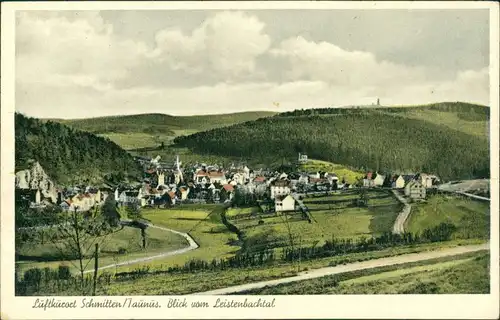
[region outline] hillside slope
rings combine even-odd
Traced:
[[[307,153],[311,158],[329,161],[358,168],[383,171],[416,172],[420,171],[436,173],[445,179],[452,179],[476,177],[485,177],[489,175],[489,149],[487,135],[479,136],[456,129],[430,121],[405,116],[405,112],[411,112],[411,108],[365,108],[361,109],[328,109],[298,110],[255,121],[197,133],[189,136],[177,137],[174,141],[178,147],[186,147],[197,153],[248,158],[265,157],[282,157],[295,158],[298,152]],[[443,111],[445,104],[439,112],[448,112],[455,114],[469,114],[468,106],[459,105],[447,111]],[[482,107],[481,112],[474,111],[474,120],[482,117],[483,123],[487,123],[489,109]],[[430,105],[427,110],[432,110]]]
[[[144,114],[120,116],[115,116],[72,120],[54,119],[52,121],[62,123],[79,130],[90,132],[109,139],[123,148],[127,150],[132,150],[148,148],[155,148],[161,145],[169,145],[176,136],[185,135],[244,122],[275,115],[277,113],[271,112],[244,112],[240,113],[213,115],[187,116],[174,116],[163,114]]]
[[[186,116],[175,116],[164,114],[145,114],[118,116],[103,117],[83,119],[67,120],[57,119],[53,120],[70,126],[77,129],[98,134],[107,133],[132,133],[136,132],[147,133],[158,133],[175,135],[175,130],[192,130],[201,131],[253,120],[277,114],[273,112],[243,112],[239,113],[214,115]]]
[[[33,161],[38,161],[51,178],[60,184],[81,183],[101,183],[105,175],[112,183],[140,177],[140,169],[129,154],[114,143],[108,140],[89,133],[76,130],[61,124],[49,121],[45,122],[16,113],[15,118],[15,160],[16,172],[25,169],[30,166]]]

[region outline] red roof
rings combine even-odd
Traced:
[[[254,181],[257,182],[263,182],[267,179],[266,178],[262,176],[257,176],[259,177],[255,177]]]
[[[223,186],[224,190],[228,191],[226,192],[230,192],[234,191],[234,189],[233,185],[229,184],[227,184]]]
[[[210,171],[208,175],[211,177],[223,177],[224,175],[224,173],[223,172],[213,171],[211,173]]]
[[[366,175],[367,179],[372,179],[373,172],[372,174],[372,172],[368,172]]]
[[[195,175],[200,176],[206,176],[208,175],[206,171],[202,170],[198,170]]]

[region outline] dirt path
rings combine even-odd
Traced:
[[[360,270],[409,263],[457,255],[484,250],[489,250],[489,243],[484,244],[464,246],[445,249],[397,256],[377,259],[332,267],[328,267],[312,270],[307,272],[303,272],[296,276],[279,279],[241,285],[192,294],[195,295],[224,295],[237,293],[255,289],[260,289],[265,287],[311,279]]]
[[[398,234],[404,233],[404,224],[405,222],[408,218],[410,214],[411,210],[411,206],[407,201],[399,192],[399,191],[393,189],[392,192],[395,196],[404,206],[402,210],[398,215],[395,222],[393,229],[393,233]]]
[[[156,228],[162,230],[170,232],[175,233],[185,238],[188,242],[189,246],[184,248],[165,252],[163,253],[147,257],[133,259],[114,264],[99,267],[99,270],[118,267],[121,266],[134,264],[148,261],[156,259],[182,254],[198,248],[199,246],[189,234],[181,232],[171,229],[150,224],[147,226],[151,228]],[[94,272],[94,268],[90,270],[86,270],[84,273]]]

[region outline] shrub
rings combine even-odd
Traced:
[[[35,287],[37,291],[40,287],[40,285],[42,277],[42,273],[41,269],[37,268],[33,268],[26,271],[25,270],[24,277],[24,282],[25,282],[30,286],[32,286]]]
[[[118,250],[118,254],[125,254],[127,253],[127,249],[122,247],[121,246]]]
[[[58,268],[58,279],[64,280],[68,280],[71,276],[70,269],[68,266],[63,265],[59,265]]]

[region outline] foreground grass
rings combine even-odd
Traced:
[[[454,241],[393,248],[372,252],[358,253],[300,262],[300,266],[289,263],[282,263],[256,268],[231,269],[226,271],[210,271],[187,274],[165,274],[147,275],[133,280],[113,281],[109,286],[100,289],[100,295],[165,295],[186,294],[211,290],[247,283],[268,280],[296,275],[298,270],[302,271],[354,262],[393,256],[410,253],[414,253],[432,250],[439,250],[444,248],[455,247],[459,245],[476,244],[478,240]]]
[[[485,252],[475,252],[451,257],[447,257],[399,265],[376,268],[363,270],[281,285],[248,291],[241,294],[275,295],[280,294],[427,294],[431,293],[462,294],[489,293],[489,254]]]
[[[89,257],[85,260],[85,264],[92,259],[90,258],[94,251],[94,243],[98,243],[100,248],[99,261],[99,266],[104,266],[138,258],[149,256],[186,247],[189,245],[186,239],[179,235],[174,233],[154,228],[147,228],[147,245],[146,249],[142,249],[142,244],[141,229],[129,227],[124,228],[111,234],[94,239],[90,239],[83,247],[87,248],[86,253]],[[61,260],[61,252],[68,252],[67,246],[67,242],[63,241],[31,244],[26,244],[19,252],[19,260],[17,263],[21,270],[36,267],[56,267],[61,264],[69,266],[74,271],[79,270],[77,260]],[[86,266],[89,270],[93,268],[93,261]]]
[[[453,224],[457,227],[457,231],[452,236],[458,238],[477,237],[475,238],[489,238],[490,212],[489,207],[489,203],[462,198],[438,195],[430,197],[426,203],[416,204],[412,205],[412,211],[405,225],[405,229],[412,233],[421,232],[426,229],[434,227],[444,222]]]

